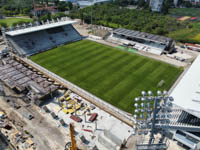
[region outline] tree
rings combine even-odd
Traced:
[[[177,5],[178,6],[182,5],[184,1],[182,0],[178,0]]]
[[[51,19],[51,15],[52,14],[48,13],[44,15],[39,17],[39,21],[41,22],[42,21],[46,21]]]
[[[73,9],[68,15],[69,17],[83,19],[86,23],[90,23],[91,19],[91,7],[92,7],[93,11],[93,23],[94,24],[102,25],[112,27],[114,28],[119,27],[131,29],[145,32],[163,35],[167,35],[170,32],[186,28],[188,24],[189,23],[182,23],[178,22],[175,18],[169,17],[166,15],[151,12],[151,11],[144,9],[143,10],[139,9],[131,9],[131,10],[112,3],[108,3],[106,4],[102,4],[94,6],[83,8],[85,9]]]
[[[0,22],[0,29],[2,27],[7,28],[9,26],[7,24],[2,22],[1,24]]]
[[[55,14],[51,16],[51,19],[61,18],[67,16],[62,12],[59,12],[55,13]]]
[[[145,0],[138,0],[138,7],[142,7],[141,8],[145,6],[146,4]]]
[[[45,0],[47,7],[49,3],[49,0]]]
[[[65,2],[62,1],[58,3],[58,10],[61,11],[72,10],[73,6],[72,2],[69,2],[71,1]]]
[[[68,6],[69,10],[72,10],[73,6],[72,2],[68,1],[67,4],[67,8]]]
[[[188,8],[192,7],[192,3],[188,1],[184,1],[184,6]]]
[[[55,7],[56,6],[58,6],[59,2],[59,0],[54,0]]]
[[[164,0],[163,5],[161,11],[163,14],[168,14],[169,8],[170,8],[172,4],[170,0]]]

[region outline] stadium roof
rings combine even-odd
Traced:
[[[199,70],[200,62],[200,54],[196,59],[178,84],[172,92],[171,95],[172,96],[174,97],[174,103],[182,108],[189,113],[194,115],[199,118],[200,118],[200,68]]]
[[[67,20],[69,21],[61,21],[53,23],[47,24],[36,26],[26,28],[22,29],[15,30],[6,32],[7,35],[14,36],[25,34],[34,32],[43,30],[57,27],[66,25],[71,24],[73,24],[77,22],[75,21]]]
[[[116,29],[112,32],[114,33],[122,35],[129,37],[143,39],[150,41],[152,41],[162,43],[167,45],[170,41],[173,41],[171,40],[173,39],[162,36],[155,35],[143,32],[141,32],[133,30],[123,29],[120,28]]]

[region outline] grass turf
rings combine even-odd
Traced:
[[[26,22],[32,21],[32,19],[26,18],[8,18],[0,20],[0,23],[6,23],[8,27],[9,26],[12,26],[15,22],[22,21],[28,21]]]
[[[134,100],[135,97],[140,95],[141,90],[150,90],[154,91],[158,90],[169,89],[173,83],[180,74],[182,70],[171,65],[151,59],[114,48],[91,41],[85,40],[65,45],[30,57],[33,61],[71,82],[88,91],[117,107],[128,112],[133,112]],[[166,81],[162,87],[158,88],[158,83],[162,80]]]
[[[170,15],[179,16],[188,16],[199,17],[200,15],[200,9],[198,8],[171,8],[170,10],[169,8],[169,13]]]
[[[173,32],[170,32],[168,35],[168,37],[174,38],[172,39],[185,43],[198,43],[199,45],[200,41],[200,23],[195,22],[195,23],[190,24],[193,26],[190,28],[181,29]]]

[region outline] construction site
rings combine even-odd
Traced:
[[[18,33],[14,31],[6,31],[6,35],[4,37],[9,50],[5,50],[1,51],[0,68],[0,126],[1,143],[2,149],[37,150],[64,150],[71,149],[75,150],[80,149],[114,149],[121,149],[126,146],[127,142],[131,144],[133,122],[128,113],[124,112],[113,106],[106,103],[101,102],[101,100],[73,84],[52,73],[24,57],[24,54],[31,55],[42,51],[39,48],[39,42],[36,50],[30,51],[36,46],[23,47],[23,49],[19,48],[20,44],[17,42],[23,42],[16,40],[19,33],[20,34],[25,34],[22,32],[31,32],[35,29],[29,30],[26,31],[23,29]],[[74,40],[81,38],[74,29],[68,25],[66,32],[74,34]],[[57,34],[55,38],[59,38],[60,31],[56,29],[53,33]],[[69,42],[73,37],[72,36],[65,39],[65,42]],[[42,30],[43,26],[49,27],[49,24],[45,24],[38,30]],[[65,22],[65,19],[57,22],[62,25],[62,21]],[[57,42],[51,42],[56,46]],[[128,144],[131,150],[132,145]],[[12,37],[14,32],[15,39]],[[34,40],[34,36],[32,36],[31,39]],[[41,37],[45,39],[48,37]],[[43,36],[47,35],[39,35]]]
[[[114,37],[115,32],[120,35],[129,32],[134,34],[139,32],[121,29],[113,30],[109,28],[94,26],[95,31],[91,31],[92,35],[81,35],[77,28],[83,29],[81,25],[77,25],[77,22],[68,18],[63,18],[40,23],[36,22],[16,29],[4,29],[2,39],[5,43],[0,46],[7,48],[0,51],[0,149],[17,150],[123,150],[141,149],[146,150],[164,149],[175,150],[184,150],[178,145],[184,137],[180,136],[188,134],[185,140],[192,140],[193,144],[185,146],[197,148],[199,143],[199,116],[188,111],[187,110],[172,104],[173,97],[169,96],[166,90],[162,92],[158,91],[159,97],[153,96],[151,91],[146,92],[142,91],[142,97],[131,97],[130,102],[131,107],[136,115],[121,109],[112,103],[110,103],[92,93],[69,81],[55,72],[61,67],[63,73],[65,69],[71,69],[80,70],[79,66],[83,61],[88,62],[87,59],[94,57],[98,59],[91,62],[94,64],[107,58],[104,51],[91,50],[90,57],[83,55],[84,51],[79,50],[79,48],[89,49],[93,46],[97,48],[103,49],[103,46],[93,42],[103,43],[106,50],[111,51],[109,46],[117,47],[121,46],[118,40],[125,41],[120,36]],[[128,59],[125,59],[121,64],[125,65],[119,69],[115,65],[116,72],[122,68],[129,70],[124,75],[130,74],[129,78],[136,77],[138,70],[142,68],[142,73],[145,73],[145,67],[139,67],[144,62],[133,63],[133,67],[126,68],[127,62],[133,62],[133,52],[126,52],[121,56],[120,49],[113,49],[113,55],[119,54],[114,60],[106,60],[109,62],[99,67],[100,73],[98,77],[102,77],[102,69],[111,62],[111,66],[127,55]],[[188,62],[182,62],[169,58],[161,60],[161,56],[152,53],[140,52],[134,49],[134,56],[138,57],[137,59],[145,60],[145,64],[152,64],[154,58],[164,62],[168,62],[167,69],[171,67],[169,64],[185,67],[183,72],[171,88],[172,91],[185,74],[190,65]],[[46,65],[42,66],[31,59],[32,55],[43,54],[49,53],[47,60],[49,61],[57,59],[59,65],[55,62],[48,64],[45,61],[40,55],[36,58]],[[160,102],[162,97],[165,102],[158,108],[152,103],[146,103],[154,98]],[[70,59],[65,59],[64,52],[68,51],[62,47],[64,45],[74,52],[69,51]],[[141,118],[150,117],[150,131],[144,125],[148,126]],[[89,70],[83,79],[87,81],[87,74],[93,79],[93,71],[96,76],[97,71]],[[120,92],[126,92],[128,83],[127,79],[122,89],[114,88]],[[145,129],[144,135],[141,133],[136,134],[135,129],[140,127]],[[73,57],[77,56],[86,57],[81,61],[73,62]],[[118,84],[126,77],[122,75],[119,79],[112,82]],[[79,68],[70,68],[68,64],[64,65],[65,61],[73,64]],[[150,35],[142,32],[138,35],[145,34],[144,40],[149,36],[161,38],[155,35]],[[88,41],[81,47],[78,41],[83,41],[86,36]],[[60,48],[59,54],[53,54],[53,49]],[[56,66],[53,71],[46,69],[50,66]],[[142,39],[131,34],[132,38],[129,42],[134,39]],[[155,136],[151,135],[150,141],[148,138],[155,128]],[[141,143],[148,139],[146,146],[144,143],[138,146],[138,142]],[[143,79],[140,78],[138,84],[140,88]],[[123,98],[119,103],[127,105]],[[146,54],[152,59],[147,62]],[[138,120],[142,124],[138,124],[137,115],[142,117]],[[142,115],[146,110],[151,114]],[[73,49],[69,44],[77,44]],[[196,59],[194,64],[198,64],[199,59]],[[100,87],[105,88],[105,92],[109,91],[107,87]],[[172,48],[174,48],[174,41],[168,40],[173,43]],[[137,109],[140,105],[146,107]],[[141,93],[138,89],[132,88],[136,91]],[[88,69],[91,65],[86,63]],[[117,40],[118,45],[113,41]],[[127,40],[122,44],[127,44]],[[128,47],[133,46],[128,43]],[[99,57],[101,53],[104,57]],[[133,82],[135,87],[137,82]],[[167,98],[171,102],[166,102]],[[157,121],[155,117],[160,117]],[[88,32],[85,29],[83,33]],[[143,101],[138,104],[139,100]],[[163,63],[159,62],[159,66]],[[135,70],[136,74],[132,74]],[[155,76],[156,72],[151,76]],[[132,79],[136,81],[137,78]],[[112,41],[109,41],[110,37]]]
[[[76,148],[83,149],[121,149],[126,143],[132,134],[132,127],[129,125],[119,120],[103,110],[99,108],[82,97],[72,90],[68,89],[65,84],[62,84],[42,72],[39,71],[15,55],[10,55],[1,59],[1,95],[0,118],[1,132],[3,136],[3,139],[8,139],[4,142],[12,149],[18,149],[22,150],[29,149],[68,149],[73,142]],[[49,143],[49,147],[43,146]],[[50,134],[54,137],[49,138]],[[38,134],[41,131],[45,133]]]

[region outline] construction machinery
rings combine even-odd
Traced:
[[[75,137],[74,133],[75,135],[74,127],[72,123],[71,122],[69,126],[70,132],[70,134],[71,142],[68,142],[65,147],[65,150],[78,150],[76,143]]]
[[[70,150],[77,150],[77,147],[74,133],[74,127],[72,123],[70,123],[70,131],[71,143]]]

